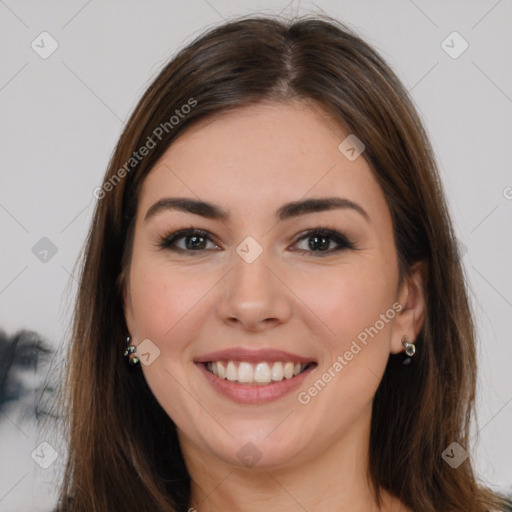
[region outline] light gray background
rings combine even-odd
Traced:
[[[185,2],[157,0],[83,0],[43,2],[0,0],[0,139],[1,143],[0,192],[0,326],[11,334],[21,328],[35,329],[49,339],[59,354],[63,353],[76,285],[73,267],[81,249],[96,201],[92,190],[99,185],[124,122],[144,90],[173,53],[205,29],[239,14],[268,13],[298,14],[324,11],[353,27],[382,54],[410,90],[433,142],[458,236],[466,251],[464,262],[471,285],[479,334],[479,365],[478,424],[473,427],[480,441],[475,452],[477,470],[482,480],[498,489],[512,488],[512,395],[511,360],[512,275],[510,271],[512,202],[511,142],[512,128],[512,30],[512,4],[511,0],[453,1],[399,0],[291,2],[277,1],[192,0]],[[0,423],[0,510],[48,510],[53,502],[52,488],[65,457],[61,449],[56,463],[44,471],[29,456],[47,434],[39,432],[32,423],[5,416]],[[454,60],[440,45],[455,30],[470,44],[467,50]],[[58,42],[58,49],[45,60],[30,45],[45,30]],[[49,237],[59,251],[44,264],[31,251],[40,238]]]

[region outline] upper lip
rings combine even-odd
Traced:
[[[202,363],[220,361],[224,360],[231,361],[258,362],[276,362],[280,361],[298,363],[308,363],[315,362],[313,358],[304,357],[284,351],[272,349],[264,349],[252,350],[240,347],[226,349],[212,352],[198,357],[193,360],[197,363]]]

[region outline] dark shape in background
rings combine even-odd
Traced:
[[[46,382],[47,363],[53,352],[47,345],[42,336],[33,331],[21,330],[10,336],[0,329],[0,413],[14,405],[22,407],[23,416],[32,417],[38,420],[44,415],[48,415],[43,398],[48,393],[52,393],[55,389]]]

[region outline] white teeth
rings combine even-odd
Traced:
[[[284,377],[287,379],[289,379],[293,377],[294,365],[292,362],[286,362],[284,366]]]
[[[300,374],[306,368],[307,364],[288,362],[276,362],[272,363],[262,362],[254,364],[248,362],[222,361],[208,362],[206,365],[207,370],[220,378],[233,382],[237,382],[247,384],[252,384],[265,385],[291,378]]]
[[[238,381],[242,383],[249,383],[253,381],[254,372],[251,364],[245,362],[241,362],[239,365],[238,372]]]
[[[230,381],[236,381],[238,377],[238,373],[237,369],[235,365],[232,361],[229,361],[227,365],[226,372],[226,376],[225,378]]]
[[[261,363],[258,363],[254,371],[254,381],[261,383],[271,383],[271,373],[269,365],[265,362]]]
[[[283,380],[284,373],[283,372],[283,364],[280,362],[275,362],[272,368],[271,373],[271,377],[272,381],[279,381]]]

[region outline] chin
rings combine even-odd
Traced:
[[[217,436],[208,435],[199,445],[203,445],[203,450],[209,452],[216,458],[228,465],[255,471],[262,470],[270,471],[280,467],[285,467],[292,464],[296,464],[296,458],[304,452],[309,443],[290,435],[290,428],[278,432],[276,428],[277,423],[268,421],[256,430],[246,423],[240,424],[236,427],[229,425],[225,425],[231,436],[221,429]]]

